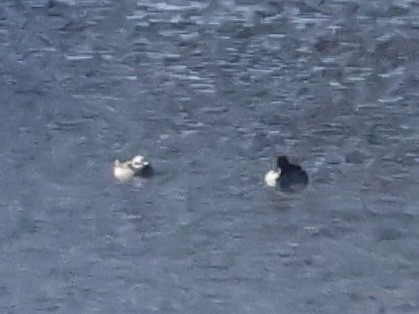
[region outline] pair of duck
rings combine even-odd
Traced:
[[[279,156],[277,159],[277,168],[269,171],[265,176],[265,182],[268,187],[278,187],[282,190],[289,192],[298,192],[303,190],[308,184],[308,175],[299,165],[291,164],[286,156]],[[153,175],[154,171],[150,163],[142,156],[138,155],[132,159],[125,162],[121,162],[117,159],[114,163],[114,176],[121,181],[126,181],[136,176],[149,177]]]

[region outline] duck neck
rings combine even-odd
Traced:
[[[130,163],[128,164],[128,168],[134,172],[138,170]]]

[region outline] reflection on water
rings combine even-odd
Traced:
[[[3,311],[8,313],[38,310],[51,312],[172,313],[261,313],[335,313],[347,308],[347,313],[417,313],[418,219],[418,128],[417,83],[419,42],[416,31],[419,13],[414,1],[297,1],[290,3],[274,1],[118,1],[51,0],[5,2],[0,4],[0,38],[2,113],[0,122],[3,167],[1,227],[2,247],[0,297]],[[278,154],[289,155],[306,169],[312,180],[304,193],[290,196],[264,187],[263,177]],[[119,184],[113,179],[112,164],[116,158],[125,160],[139,153],[148,157],[156,168],[155,177]]]

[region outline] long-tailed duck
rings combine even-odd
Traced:
[[[146,161],[144,157],[139,154],[130,160],[123,162],[118,161],[120,160],[115,160],[113,168],[114,172],[114,176],[120,181],[126,181],[132,178],[137,175],[145,177],[150,177],[153,173],[153,169],[150,164],[150,163]]]
[[[299,165],[291,164],[286,156],[279,156],[277,159],[277,168],[274,170],[270,170],[265,176],[265,181],[267,185],[271,187],[275,187],[279,186],[281,190],[289,192],[295,192],[302,191],[308,184],[308,175]]]

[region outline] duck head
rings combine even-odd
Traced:
[[[288,158],[285,156],[282,155],[277,158],[277,167],[281,169],[285,167],[290,164],[289,163]]]
[[[138,170],[143,168],[149,164],[145,159],[143,156],[139,155],[137,156],[136,156],[131,160],[130,164],[134,170]]]

